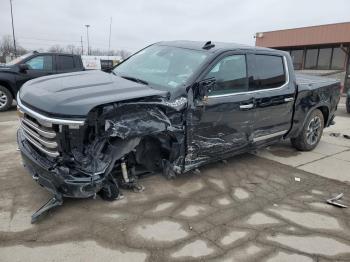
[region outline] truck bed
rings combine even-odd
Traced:
[[[309,75],[300,73],[296,73],[296,81],[298,85],[301,89],[311,89],[323,87],[332,85],[341,83],[340,82],[340,81],[336,79],[325,77]]]

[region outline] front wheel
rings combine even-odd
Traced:
[[[321,111],[317,109],[315,109],[309,116],[306,121],[304,126],[298,137],[290,139],[293,146],[297,149],[301,151],[310,151],[314,149],[318,144],[321,138],[323,132],[324,124],[324,119],[323,115]]]
[[[348,95],[346,99],[346,107],[347,113],[350,113],[350,95]]]

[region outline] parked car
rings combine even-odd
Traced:
[[[44,211],[63,203],[63,197],[86,198],[99,193],[102,198],[109,200],[118,199],[121,195],[119,188],[142,190],[136,179],[146,172],[161,172],[167,177],[173,177],[212,162],[270,145],[284,139],[291,139],[292,143],[298,150],[307,151],[314,149],[320,141],[324,127],[328,127],[333,121],[340,95],[340,83],[334,80],[309,76],[295,75],[290,55],[283,51],[232,44],[206,42],[175,41],[156,43],[136,53],[117,66],[109,74],[101,71],[88,71],[47,77],[27,82],[20,91],[17,99],[21,118],[21,126],[18,131],[18,143],[24,164],[37,182],[54,194],[54,198],[32,216],[34,222]]]
[[[33,52],[24,55],[14,60],[7,64],[0,65],[0,111],[6,111],[12,104],[13,99],[15,99],[18,91],[25,82],[32,79],[43,76],[55,74],[79,71],[84,70],[80,56],[68,54],[42,53]]]

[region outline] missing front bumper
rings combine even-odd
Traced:
[[[67,167],[62,167],[58,165],[54,168],[54,163],[39,154],[26,140],[23,135],[21,130],[18,130],[17,135],[17,141],[21,154],[24,167],[28,170],[33,179],[53,194],[56,195],[60,195],[65,197],[78,198],[87,198],[93,196],[102,188],[104,179],[103,175],[94,175],[88,176],[70,169]]]

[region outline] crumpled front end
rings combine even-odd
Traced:
[[[92,175],[88,175],[73,169],[63,166],[59,166],[54,159],[50,159],[40,154],[26,138],[22,129],[17,130],[17,141],[21,153],[23,164],[35,181],[55,195],[61,195],[66,197],[83,198],[91,197],[102,188],[104,177],[100,174]]]
[[[21,124],[17,134],[17,139],[24,165],[35,180],[53,194],[55,199],[62,205],[62,197],[85,198],[95,196],[98,192],[105,200],[113,200],[122,197],[120,188],[124,188],[139,191],[143,189],[138,183],[138,177],[143,174],[151,172],[163,172],[168,178],[184,171],[185,142],[185,132],[184,115],[186,103],[186,99],[182,99],[173,103],[165,102],[163,98],[154,98],[146,100],[130,101],[126,103],[116,103],[93,108],[85,120],[66,120],[46,117],[32,110],[19,102],[20,120]]]

